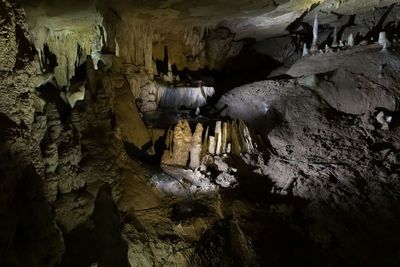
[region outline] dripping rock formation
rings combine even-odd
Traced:
[[[205,266],[398,266],[400,255],[400,7],[397,0],[238,0],[234,1],[176,0],[165,1],[91,0],[52,1],[46,0],[0,0],[0,266],[62,267]]]

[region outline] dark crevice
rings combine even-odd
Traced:
[[[98,267],[130,267],[127,255],[128,250],[128,246],[126,242],[122,237],[121,232],[121,224],[120,215],[112,197],[111,188],[108,184],[104,184],[99,190],[96,197],[94,212],[88,221],[79,225],[69,233],[65,235],[64,239],[66,246],[66,251],[63,257],[61,267],[78,266],[86,267],[93,263],[98,263]]]
[[[31,44],[30,43],[25,36],[23,30],[19,24],[16,24],[15,29],[16,38],[18,41],[18,52],[16,56],[16,62],[14,68],[14,70],[18,70],[22,69],[26,66],[27,62],[33,61],[34,57]]]
[[[71,107],[62,99],[60,95],[60,91],[57,87],[50,83],[48,83],[36,88],[39,93],[40,97],[44,99],[47,103],[55,103],[58,111],[60,115],[60,119],[63,124],[69,117],[71,112]]]

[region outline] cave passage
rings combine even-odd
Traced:
[[[300,0],[295,1],[249,0],[226,1],[186,0],[158,1],[94,0],[48,1],[0,0],[0,266],[60,267],[211,266],[398,266],[400,241],[400,64],[400,4],[395,0],[376,1]]]

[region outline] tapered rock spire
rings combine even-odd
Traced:
[[[311,48],[311,52],[315,52],[318,51],[318,14],[316,14],[314,19],[313,32],[313,39]]]
[[[302,56],[304,56],[308,55],[309,51],[308,50],[307,45],[308,44],[304,43]]]
[[[331,47],[335,48],[338,47],[337,36],[337,27],[334,27],[333,37],[333,41]]]
[[[352,33],[351,33],[348,38],[348,45],[349,47],[353,47],[354,45],[354,37]]]
[[[383,48],[382,50],[385,51],[387,49],[388,45],[388,41],[386,37],[386,32],[380,32],[378,42]]]

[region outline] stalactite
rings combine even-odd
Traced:
[[[102,25],[89,25],[85,28],[56,30],[52,28],[42,27],[32,30],[32,42],[34,45],[38,54],[39,65],[42,69],[38,72],[44,72],[47,60],[44,50],[46,45],[50,52],[56,56],[57,64],[54,69],[55,80],[60,87],[69,86],[71,78],[75,76],[75,71],[86,59],[86,55],[92,55],[95,67],[95,69],[100,58],[100,52],[104,44],[104,40],[106,39],[105,31],[102,27]]]
[[[129,23],[123,22],[118,26],[116,38],[116,42],[118,45],[118,53],[125,63],[133,65],[138,70],[144,68],[149,75],[153,73],[152,51],[153,43],[153,30],[150,25],[137,22]]]

